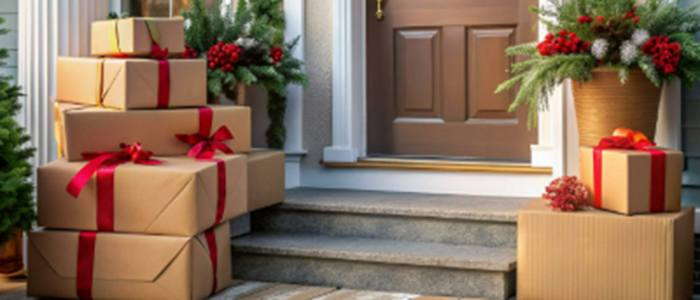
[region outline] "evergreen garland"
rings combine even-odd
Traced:
[[[31,231],[36,216],[34,208],[33,194],[34,188],[30,180],[32,173],[32,167],[28,160],[33,156],[34,149],[25,147],[26,143],[30,141],[30,137],[24,132],[24,128],[20,127],[15,118],[21,108],[19,100],[21,88],[8,82],[13,78],[9,76],[0,76],[0,245],[12,239],[12,230],[19,228],[25,231]],[[7,49],[0,49],[0,66],[7,65],[3,60],[9,57]],[[9,30],[5,28],[0,29],[0,35],[7,34]],[[0,25],[4,23],[4,19],[0,18]]]
[[[496,91],[498,93],[516,86],[520,87],[515,99],[510,108],[511,111],[523,103],[530,106],[528,125],[535,124],[539,109],[546,109],[549,97],[557,85],[568,79],[586,82],[592,79],[593,68],[615,69],[619,72],[620,80],[624,84],[628,78],[630,70],[640,69],[653,84],[660,86],[674,77],[679,77],[685,86],[692,86],[693,80],[700,79],[700,43],[696,42],[694,36],[700,29],[700,17],[697,13],[698,5],[685,9],[679,8],[679,0],[649,0],[641,4],[634,0],[552,0],[552,5],[539,8],[531,8],[540,18],[550,33],[548,39],[539,43],[532,43],[514,46],[507,49],[507,54],[511,56],[526,56],[530,59],[514,64],[511,68],[513,77],[500,85]],[[657,59],[649,53],[658,51],[645,45],[662,36],[668,39],[663,46],[677,43],[681,50],[677,61],[668,63],[666,59]],[[559,41],[573,41],[574,37],[568,37],[572,32],[583,48],[568,48],[564,53],[553,50],[548,43],[561,37],[564,32],[564,39]],[[671,64],[670,70],[664,70],[661,66]]]
[[[222,11],[221,4],[207,10],[202,0],[193,0],[190,10],[182,13],[187,25],[185,31],[186,43],[200,56],[205,57],[210,48],[220,42],[234,44],[242,49],[234,71],[225,72],[220,69],[208,69],[207,82],[209,93],[213,95],[221,94],[232,95],[237,84],[258,85],[268,93],[268,115],[270,119],[270,125],[266,133],[268,147],[282,149],[286,139],[286,130],[284,122],[287,100],[287,85],[292,84],[306,85],[308,80],[302,69],[304,63],[291,54],[300,41],[298,37],[288,43],[284,43],[284,35],[285,21],[282,6],[283,0],[239,0],[233,18],[229,7]],[[277,60],[271,56],[278,46],[284,55]]]

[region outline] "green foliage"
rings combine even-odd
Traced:
[[[593,68],[602,68],[618,70],[621,83],[627,82],[630,70],[641,69],[651,82],[659,86],[677,75],[686,86],[692,86],[693,80],[700,79],[700,44],[695,41],[695,33],[700,31],[700,16],[696,12],[700,5],[684,9],[679,7],[679,0],[650,0],[639,5],[636,0],[552,0],[549,6],[531,9],[545,25],[548,31],[555,34],[563,30],[576,33],[578,38],[591,44],[597,39],[606,40],[608,49],[600,61],[589,51],[573,54],[541,55],[536,42],[513,46],[506,50],[507,55],[529,57],[511,66],[512,77],[497,88],[496,93],[515,87],[520,88],[510,109],[526,103],[530,107],[528,125],[536,124],[538,110],[547,108],[548,100],[555,86],[567,79],[572,79],[584,82],[591,80]],[[640,54],[631,62],[621,59],[626,52],[622,51],[624,43],[630,43],[635,30],[646,31],[649,36],[667,36],[671,42],[679,43],[681,47],[681,55],[675,72],[665,74],[659,70],[652,57]],[[579,23],[580,16],[588,16],[594,18],[592,23]],[[633,12],[639,18],[637,23],[625,14]],[[598,16],[605,17],[603,22],[595,21]],[[641,44],[637,50],[641,53]]]
[[[207,86],[210,94],[231,94],[238,83],[261,86],[268,94],[268,113],[271,123],[267,131],[267,143],[269,147],[281,149],[286,138],[286,130],[284,126],[284,113],[286,109],[287,85],[292,84],[306,85],[308,80],[303,70],[303,62],[293,57],[292,53],[298,44],[299,37],[288,43],[284,43],[285,18],[282,8],[283,0],[239,0],[233,18],[227,7],[223,12],[219,4],[208,10],[202,0],[193,0],[190,11],[183,11],[182,15],[189,25],[185,30],[186,43],[201,56],[205,56],[210,47],[219,42],[236,44],[243,49],[233,72],[224,72],[218,69],[208,71]],[[284,54],[282,59],[275,64],[269,53],[275,47],[281,47]]]
[[[8,76],[0,76],[0,245],[12,238],[11,229],[20,228],[25,231],[31,231],[36,216],[34,208],[33,193],[34,188],[30,180],[32,173],[32,167],[28,160],[33,156],[34,149],[25,147],[30,138],[19,125],[14,117],[19,113],[21,106],[19,99],[22,95],[20,91],[20,87],[9,82],[12,78]],[[6,49],[0,49],[0,67],[6,64],[3,60],[10,57]],[[7,34],[8,30],[0,28],[0,35]],[[0,25],[4,23],[4,19],[0,18]]]

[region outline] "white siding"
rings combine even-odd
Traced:
[[[6,19],[1,28],[7,28],[11,30],[7,35],[0,36],[0,47],[5,48],[9,50],[10,58],[4,61],[8,64],[7,65],[0,67],[0,75],[10,75],[14,77],[13,82],[16,82],[17,72],[17,60],[18,38],[18,0],[0,0],[0,18]]]

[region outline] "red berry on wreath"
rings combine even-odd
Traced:
[[[598,16],[596,20],[599,22],[604,22],[605,20],[606,19],[602,16]]]

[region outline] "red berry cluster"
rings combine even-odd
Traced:
[[[567,212],[571,212],[588,206],[588,201],[590,197],[590,193],[584,184],[578,180],[576,176],[565,176],[553,180],[547,188],[546,186],[546,193],[542,194],[542,198],[547,200],[547,205],[551,207],[552,209]]]
[[[238,62],[241,49],[237,46],[231,43],[224,43],[220,41],[209,49],[207,55],[208,56],[209,68],[213,70],[219,68],[225,72],[230,72],[235,70],[235,64]]]
[[[652,37],[642,46],[642,50],[645,55],[654,57],[653,61],[659,70],[664,74],[672,73],[676,71],[680,58],[681,47],[679,43],[670,43],[668,37],[664,36],[659,36],[657,37]]]
[[[640,19],[637,15],[636,17],[635,9],[636,11],[636,6],[632,6],[631,8],[631,12],[625,12],[625,16],[622,17],[623,21],[632,19],[634,23],[638,23]]]
[[[274,47],[273,47],[270,52],[270,56],[273,60],[273,61],[276,66],[279,62],[284,56],[284,54],[282,48],[278,46]]]
[[[568,33],[565,29],[558,33],[558,37],[555,37],[552,33],[548,33],[545,38],[537,47],[541,55],[545,56],[559,54],[579,53],[588,51],[590,47],[589,43],[586,42],[577,37],[575,32]]]
[[[180,58],[186,59],[193,58],[197,58],[198,56],[194,49],[189,46],[190,45],[185,45],[185,51],[181,54]]]
[[[591,23],[592,21],[592,17],[590,16],[582,16],[578,17],[578,22],[582,24]]]

